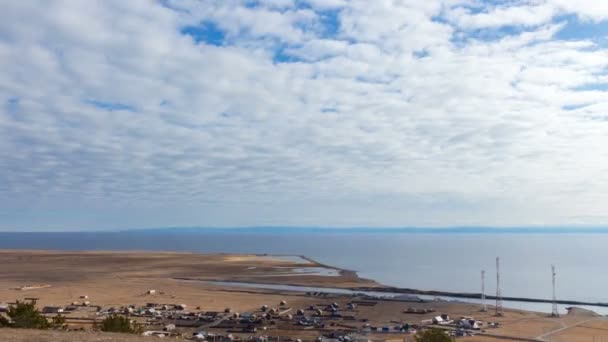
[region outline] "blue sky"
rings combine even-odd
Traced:
[[[344,0],[112,1],[93,2],[12,1],[0,4],[0,151],[0,230],[86,230],[181,226],[328,226],[332,227],[537,226],[600,226],[608,224],[604,203],[608,202],[608,2],[589,0],[520,0],[510,1],[452,0],[352,1]]]

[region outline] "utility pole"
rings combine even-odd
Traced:
[[[487,312],[487,308],[485,290],[485,270],[482,270],[481,273],[481,302],[482,306],[481,311],[483,312]]]
[[[555,317],[559,317],[556,295],[556,275],[555,266],[551,264],[552,276],[552,312],[551,316]]]
[[[497,279],[496,284],[496,308],[495,315],[498,316],[503,316],[503,312],[502,293],[500,285],[500,261],[499,257],[496,257],[496,275]]]

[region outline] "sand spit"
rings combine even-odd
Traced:
[[[463,337],[461,341],[505,341],[517,338],[522,340],[579,342],[608,339],[608,322],[604,317],[580,310],[572,310],[570,314],[555,319],[544,314],[506,309],[504,317],[494,317],[491,312],[479,312],[479,305],[438,301],[417,303],[339,294],[324,294],[221,286],[199,282],[180,281],[175,278],[267,283],[340,288],[384,288],[373,281],[359,278],[354,271],[340,270],[308,259],[304,262],[290,258],[254,255],[132,252],[0,251],[0,303],[36,297],[39,307],[61,307],[74,309],[66,315],[71,328],[84,328],[88,332],[64,332],[0,330],[0,341],[133,341],[157,339],[90,332],[92,325],[112,309],[127,312],[150,330],[162,330],[164,324],[177,324],[176,333],[186,337],[202,330],[215,335],[231,335],[237,340],[245,341],[250,337],[260,338],[267,336],[314,342],[319,336],[362,336],[366,339],[407,341],[413,336],[403,331],[403,325],[416,329],[433,326],[433,317],[442,314],[449,316],[452,323],[438,327],[453,331],[461,317],[472,317],[483,323],[484,336]],[[326,276],[315,274],[317,268],[329,268],[340,272],[336,276]],[[22,291],[15,288],[29,284],[47,284],[51,286]],[[282,276],[287,270],[311,267],[311,273],[294,272],[291,276]],[[267,313],[269,318],[260,320]]]

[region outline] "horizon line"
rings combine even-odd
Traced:
[[[19,233],[23,234],[36,233],[150,233],[193,232],[230,232],[287,233],[299,231],[317,232],[321,233],[326,232],[393,233],[608,233],[608,226],[586,225],[558,225],[536,226],[455,226],[409,227],[405,226],[399,227],[372,227],[368,226],[350,227],[310,226],[288,226],[271,225],[267,226],[228,226],[224,227],[202,226],[180,226],[131,228],[101,229],[88,230],[84,229],[74,230],[67,229],[63,230],[0,230],[0,233]]]

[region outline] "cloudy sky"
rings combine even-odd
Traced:
[[[114,229],[177,226],[467,226],[604,225],[608,219],[608,0],[492,0],[207,0],[7,1],[0,1],[0,230]]]

